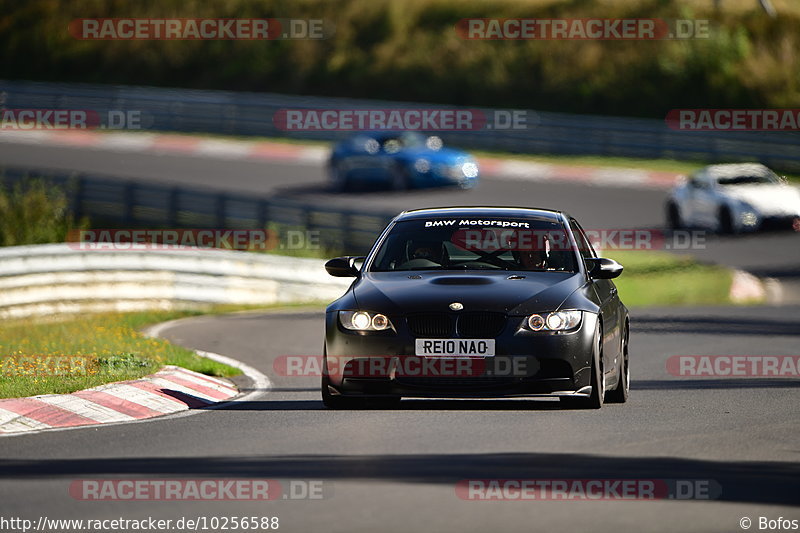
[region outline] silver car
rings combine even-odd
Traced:
[[[724,164],[707,166],[686,177],[671,191],[666,204],[667,224],[674,229],[689,227],[701,227],[722,233],[736,233],[771,228],[792,228],[800,232],[800,191],[764,165],[756,163]]]

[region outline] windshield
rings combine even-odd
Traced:
[[[397,222],[375,255],[370,271],[377,272],[423,270],[499,270],[576,272],[575,250],[563,226],[557,222],[541,219],[497,219],[485,220],[471,218],[438,218]]]
[[[742,175],[727,177],[722,177],[717,180],[720,185],[734,185],[757,184],[778,184],[780,182],[777,176],[773,174],[764,174],[760,175]]]

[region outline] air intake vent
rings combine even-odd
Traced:
[[[458,333],[460,337],[473,338],[493,338],[498,336],[502,331],[506,322],[506,318],[504,314],[498,313],[476,312],[474,313],[464,313],[458,317]]]
[[[410,330],[414,336],[424,338],[447,338],[453,336],[453,320],[448,314],[442,313],[431,313],[429,314],[421,314],[411,315],[407,317],[407,322]]]
[[[412,334],[419,338],[450,338],[456,336],[463,338],[494,338],[500,335],[506,323],[506,317],[503,313],[480,312],[469,312],[461,314],[433,313],[414,314],[407,317],[407,323]]]

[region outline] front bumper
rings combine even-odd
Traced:
[[[775,215],[773,216],[765,216],[760,219],[759,229],[767,231],[772,230],[791,230],[800,231],[800,215]]]
[[[588,396],[591,392],[591,368],[597,315],[585,313],[580,327],[573,332],[556,334],[518,330],[522,317],[509,317],[503,330],[495,339],[495,356],[483,358],[434,358],[415,355],[415,340],[402,317],[390,317],[397,331],[362,334],[342,330],[335,311],[326,314],[326,384],[333,395],[374,397],[389,396],[422,397]]]

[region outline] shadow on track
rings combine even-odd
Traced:
[[[676,315],[655,317],[641,316],[633,316],[631,323],[632,332],[639,334],[646,333],[650,334],[667,333],[699,334],[710,335],[718,334],[758,336],[800,336],[800,324],[797,320],[791,321],[760,319],[755,316],[744,318],[738,318],[722,316],[696,316]]]
[[[550,411],[567,410],[558,401],[540,400],[542,401],[511,399],[461,400],[437,399],[418,399],[408,398],[399,403],[388,406],[381,403],[366,403],[355,406],[352,410],[419,411]],[[271,400],[236,402],[232,401],[223,406],[214,407],[215,410],[251,411],[320,410],[326,410],[320,399],[312,400]],[[317,393],[318,388],[312,390]]]
[[[711,390],[734,389],[759,389],[782,388],[795,388],[800,387],[800,380],[792,378],[750,379],[746,378],[722,379],[700,379],[689,378],[680,380],[638,380],[631,383],[631,390]]]
[[[616,457],[582,454],[534,453],[489,453],[483,454],[359,455],[265,455],[241,457],[168,457],[19,460],[0,460],[0,479],[102,476],[204,477],[239,478],[362,480],[455,485],[460,479],[594,479],[707,480],[717,482],[722,487],[717,501],[791,505],[800,506],[797,496],[800,491],[800,464],[777,462],[723,462],[665,457]]]

